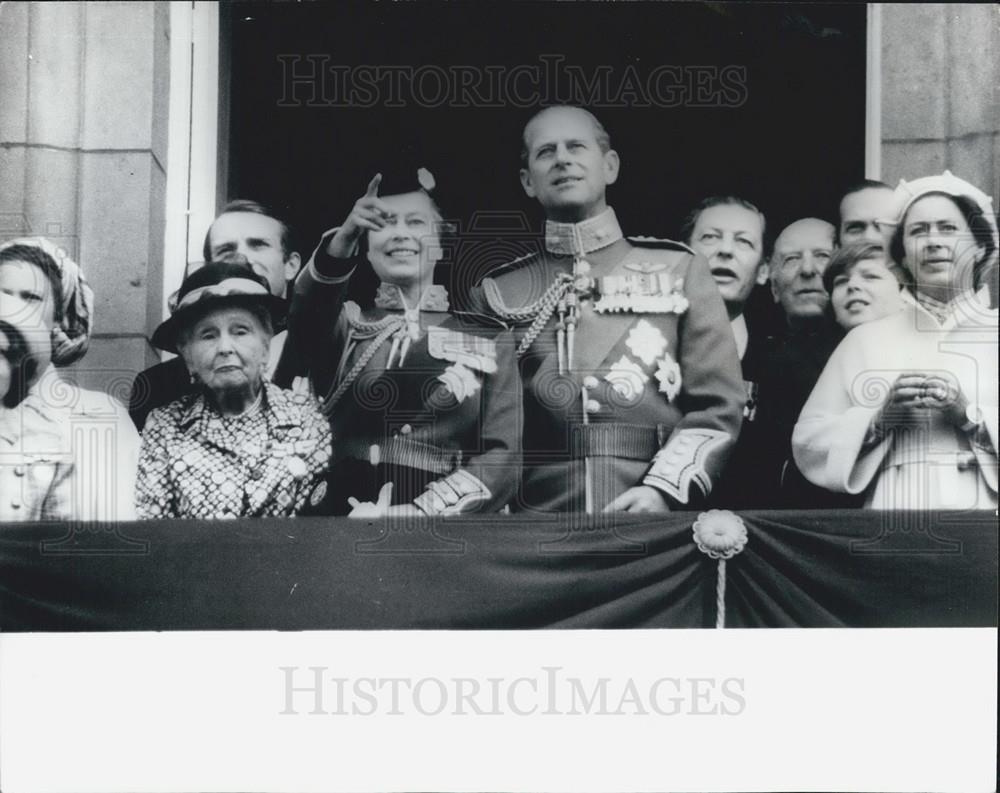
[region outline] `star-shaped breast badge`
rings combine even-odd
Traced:
[[[657,358],[666,350],[667,341],[661,330],[643,318],[630,330],[627,345],[632,353],[650,367]]]

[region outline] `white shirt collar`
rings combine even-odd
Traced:
[[[731,321],[731,328],[735,338],[739,359],[742,361],[747,350],[749,338],[748,329],[744,315],[741,313]]]

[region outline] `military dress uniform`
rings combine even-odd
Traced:
[[[492,273],[471,294],[474,309],[515,324],[524,390],[524,470],[518,510],[598,512],[629,488],[644,484],[657,488],[675,509],[691,505],[709,493],[738,432],[745,399],[735,345],[722,302],[704,259],[677,242],[649,239],[625,240],[611,208],[599,216],[577,224],[546,223],[545,253],[532,254]]]
[[[357,266],[368,266],[357,259],[336,259],[326,254],[327,235],[297,280],[289,316],[289,338],[275,377],[278,382],[288,382],[303,365],[333,432],[333,458],[328,479],[311,497],[311,511],[322,514],[348,514],[348,497],[375,502],[384,483],[393,482],[392,505],[411,503],[427,516],[501,510],[515,493],[520,463],[520,389],[511,336],[496,322],[489,328],[465,323],[450,312],[445,287],[432,285],[417,308],[405,311],[395,286],[381,284],[373,308],[362,310],[356,302],[345,300],[350,277]]]

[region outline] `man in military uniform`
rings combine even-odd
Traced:
[[[527,195],[538,200],[546,214],[545,250],[493,271],[472,294],[473,308],[515,325],[524,387],[524,475],[516,508],[523,511],[656,512],[689,507],[709,493],[739,429],[745,399],[734,340],[721,299],[705,260],[680,243],[654,239],[625,240],[605,190],[618,179],[620,162],[605,130],[595,116],[580,108],[557,105],[537,113],[524,128],[521,181]]]

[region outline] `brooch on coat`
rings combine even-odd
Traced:
[[[659,390],[666,395],[668,401],[672,402],[680,391],[682,382],[680,366],[668,351],[659,362],[657,371],[655,376],[659,383]]]
[[[453,395],[459,403],[473,395],[481,389],[481,384],[475,374],[461,363],[455,363],[448,367],[437,379],[444,384],[445,389]]]
[[[594,311],[600,313],[628,312],[633,313],[667,313],[682,314],[687,310],[689,303],[683,292],[683,278],[676,278],[670,273],[656,272],[650,263],[639,263],[640,271],[623,275],[607,276],[596,279],[596,290],[601,296],[594,302]]]

